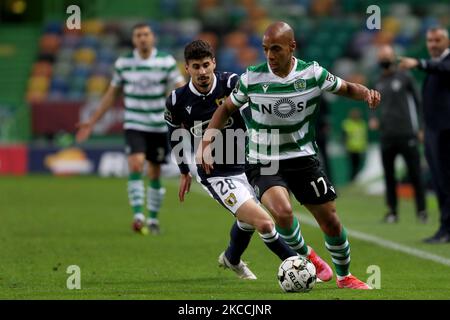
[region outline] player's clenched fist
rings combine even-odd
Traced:
[[[381,95],[378,91],[371,89],[370,89],[366,91],[366,95],[365,100],[368,104],[371,109],[373,109],[377,107],[381,100]]]

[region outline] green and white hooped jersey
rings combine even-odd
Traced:
[[[125,110],[124,121],[124,129],[132,129],[140,131],[153,132],[166,132],[167,128],[164,117],[166,93],[175,87],[176,83],[185,80],[180,73],[175,60],[171,55],[160,52],[154,47],[150,57],[146,59],[142,59],[136,49],[133,52],[126,56],[118,58],[115,64],[115,69],[111,85],[115,87],[123,86]]]
[[[343,81],[330,73],[316,62],[305,62],[295,58],[294,68],[287,77],[281,78],[274,74],[267,63],[249,67],[245,73],[241,75],[239,82],[231,95],[232,102],[240,107],[248,102],[251,112],[251,118],[245,118],[249,136],[248,155],[248,161],[253,162],[263,160],[280,160],[317,154],[317,147],[315,141],[315,123],[319,109],[318,104],[322,90],[333,92],[337,92]]]

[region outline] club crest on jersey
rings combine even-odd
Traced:
[[[306,80],[304,79],[299,79],[294,82],[294,89],[299,92],[304,91],[306,88]]]
[[[217,99],[215,101],[217,106],[220,107],[225,101],[228,96],[224,96],[223,98]]]

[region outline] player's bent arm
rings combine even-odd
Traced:
[[[214,136],[217,132],[217,130],[222,130],[226,123],[226,122],[232,114],[238,110],[238,106],[233,103],[229,96],[222,105],[217,108],[213,115],[206,131],[203,138],[203,141],[211,142]],[[216,130],[211,130],[215,128]]]
[[[85,122],[77,124],[78,130],[76,134],[76,142],[80,143],[88,139],[95,124],[113,104],[115,100],[118,96],[120,92],[120,87],[110,86],[105,94],[102,98],[99,106],[89,120]]]
[[[207,174],[209,174],[213,168],[211,151],[208,147],[215,137],[225,125],[225,124],[228,119],[238,108],[232,101],[229,96],[222,105],[218,107],[214,113],[212,118],[204,134],[201,142],[201,146],[198,148],[196,155],[196,163],[201,165]]]
[[[349,82],[342,80],[342,82],[341,86],[337,92],[335,93],[338,95],[346,97],[357,100],[364,100],[369,90],[368,88],[360,84]]]
[[[440,61],[434,61],[430,59],[431,60],[420,59],[417,67],[429,73],[441,73],[445,74],[450,75],[450,61],[446,60]]]
[[[182,154],[175,154],[176,161],[180,171],[179,198],[180,202],[184,201],[185,194],[190,191],[191,182],[192,178],[189,167],[186,161],[184,154],[184,150],[181,150]],[[171,146],[172,152],[177,148],[179,143],[182,143],[182,141],[176,141],[172,139],[172,135],[174,131],[181,128],[181,125],[176,125],[166,119],[168,130],[169,142]],[[166,108],[170,108],[170,104],[168,107],[166,103]]]
[[[179,198],[180,202],[183,202],[185,198],[186,193],[189,193],[192,181],[192,175],[189,173],[185,174],[181,174],[180,177],[179,194]]]
[[[366,101],[369,105],[370,108],[375,108],[379,103],[381,99],[381,96],[379,92],[373,89],[369,89],[363,85],[342,80],[342,83],[339,89],[336,93],[338,95],[350,98],[352,99]]]
[[[185,175],[190,173],[190,169],[186,158],[184,153],[184,149],[182,149],[181,154],[175,154],[175,158],[178,166],[179,168],[180,174]],[[183,141],[177,141],[172,139],[173,132],[176,130],[181,128],[181,126],[179,127],[175,127],[171,124],[168,123],[167,128],[168,126],[168,133],[169,141],[171,148],[172,151],[177,150],[179,145]]]
[[[114,102],[119,95],[121,90],[121,87],[110,86],[107,91],[102,98],[99,106],[91,117],[89,121],[93,124],[92,125],[102,118],[103,115],[111,108],[114,103]]]

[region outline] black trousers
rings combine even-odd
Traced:
[[[347,153],[350,160],[350,180],[353,181],[360,170],[362,164],[363,158],[363,153],[351,152],[348,151]]]
[[[430,129],[427,129],[425,135],[425,151],[428,164],[429,164],[433,186],[435,190],[440,210],[440,231],[450,233],[450,129],[439,131],[434,131]]]
[[[396,214],[398,203],[396,190],[397,182],[395,176],[395,166],[394,166],[396,155],[401,155],[406,163],[410,180],[414,188],[416,208],[417,212],[426,210],[425,199],[425,194],[422,173],[420,163],[420,156],[418,148],[418,142],[416,138],[406,138],[386,138],[381,140],[381,148],[382,162],[384,170],[384,174],[386,191],[386,199],[387,205],[392,213]]]

